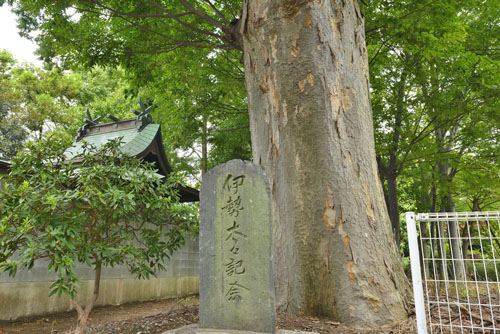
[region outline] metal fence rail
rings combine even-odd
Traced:
[[[416,214],[412,212],[406,213],[412,275],[418,330],[418,334],[431,333],[500,333],[500,211],[490,212],[426,213]]]

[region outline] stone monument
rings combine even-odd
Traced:
[[[260,167],[248,161],[232,160],[211,170],[204,175],[200,196],[200,304],[199,308],[200,324],[200,331],[233,330],[274,333],[276,325],[272,260],[271,208],[269,180]]]

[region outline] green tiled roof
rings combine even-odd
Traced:
[[[121,148],[122,152],[134,156],[138,156],[146,150],[153,141],[160,129],[160,124],[148,124],[141,132],[135,127],[100,133],[91,134],[84,137],[81,141],[74,143],[74,145],[66,151],[66,157],[71,158],[81,153],[83,148],[83,143],[84,141],[97,147],[104,145],[107,142],[113,139],[121,138],[122,142]]]
[[[119,120],[109,123],[98,124],[88,116],[89,122],[84,127],[80,128],[76,141],[65,153],[66,159],[71,159],[83,152],[84,141],[99,148],[111,140],[121,138],[122,143],[120,148],[123,153],[153,162],[159,175],[166,177],[173,171],[168,162],[162,142],[161,136],[160,125],[151,123],[152,119],[133,119]],[[190,202],[199,201],[199,191],[190,187],[179,185],[180,202]],[[77,158],[72,161],[77,165],[82,159]]]

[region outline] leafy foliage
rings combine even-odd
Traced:
[[[26,64],[14,69],[15,82],[15,88],[16,92],[22,99],[21,107],[13,111],[13,116],[17,118],[36,138],[41,139],[46,131],[54,130],[56,127],[67,128],[75,122],[75,118],[76,108],[75,103],[78,97],[80,82],[76,76],[70,72],[64,72],[58,69],[46,70],[38,68]]]
[[[203,166],[210,168],[217,164],[233,159],[250,159],[250,143],[249,120],[241,64],[233,64],[237,54],[228,52],[210,56],[205,50],[189,50],[190,59],[184,57],[188,50],[179,50],[159,57],[165,65],[161,66],[151,73],[154,79],[146,84],[145,95],[155,99],[154,119],[162,125],[166,147],[171,151],[175,150],[184,152],[184,157],[174,162],[179,170],[190,171],[191,175],[196,175]],[[205,144],[207,151],[205,157],[202,152]]]
[[[15,60],[11,54],[4,50],[0,50],[0,139],[0,157],[10,157],[15,155],[17,151],[25,141],[27,137],[27,131],[23,128],[22,124],[18,119],[10,117],[10,114],[21,106],[21,97],[16,93],[14,88],[15,84],[13,77],[13,69],[16,64]]]
[[[96,117],[101,116],[105,118],[108,114],[121,118],[128,118],[132,115],[131,110],[135,107],[136,93],[130,87],[129,78],[122,68],[108,69],[97,67],[90,70],[86,70],[80,67],[73,70],[62,70],[56,66],[50,69],[37,68],[29,64],[19,65],[7,51],[0,51],[0,138],[0,156],[13,157],[28,139],[38,139],[53,135],[66,138],[74,138],[78,128],[82,124],[78,121],[84,118],[85,107],[89,108]]]
[[[389,207],[394,206],[396,210],[410,207],[419,212],[443,210],[453,210],[454,204],[465,208],[461,200],[475,193],[474,170],[483,170],[483,177],[497,178],[498,149],[499,113],[500,44],[499,33],[498,3],[494,1],[467,1],[445,0],[424,2],[418,1],[395,2],[382,0],[372,2],[365,8],[367,41],[370,60],[370,75],[379,170],[385,182],[387,197],[391,186],[397,186],[398,202],[389,203]],[[461,185],[457,187],[455,179],[460,178]]]
[[[185,157],[171,161],[176,168],[197,176],[199,170],[235,158],[249,159],[250,155],[250,135],[245,94],[243,65],[239,62],[241,53],[234,31],[241,2],[237,0],[213,1],[172,1],[168,0],[136,2],[132,1],[83,1],[55,2],[42,0],[28,1],[6,1],[13,4],[22,33],[26,36],[36,29],[38,36],[39,54],[46,63],[52,66],[64,68],[79,66],[92,68],[96,65],[115,68],[119,65],[125,69],[132,83],[129,91],[155,102],[155,120],[162,125],[165,147],[171,152],[182,152]],[[209,147],[214,147],[210,154],[205,153]]]
[[[7,0],[11,4],[15,4],[15,11],[19,18],[19,23],[24,35],[28,38],[31,31],[37,30],[39,34],[36,39],[40,47],[40,54],[45,61],[59,60],[82,64],[87,66],[124,64],[128,68],[137,68],[135,64],[143,62],[143,56],[156,55],[183,48],[232,49],[239,48],[233,38],[231,28],[238,12],[241,1],[235,0],[227,0],[220,2],[214,2],[210,0],[198,1],[183,0],[179,1],[166,0],[156,1],[118,1],[114,0],[96,1],[48,1],[44,0],[28,1],[17,1]]]
[[[72,70],[79,78],[80,81],[78,99],[78,104],[84,107],[88,107],[96,118],[100,116],[104,118],[109,114],[122,119],[129,118],[132,116],[131,110],[137,107],[137,94],[131,89],[130,78],[122,67],[112,68],[96,67],[91,69],[77,68]]]
[[[399,1],[375,0],[362,7],[365,16],[378,165],[392,219],[399,229],[399,214],[400,210],[431,211],[459,209],[496,208],[499,158],[500,19],[497,0],[433,0],[427,1],[411,0]],[[172,160],[175,167],[196,175],[201,166],[197,161],[207,159],[207,167],[230,159],[250,157],[250,141],[240,48],[234,32],[240,1],[236,0],[213,1],[161,0],[139,2],[110,0],[86,1],[9,0],[15,6],[24,35],[38,29],[39,53],[47,63],[91,67],[97,64],[103,66],[91,75],[95,78],[87,93],[82,94],[82,100],[90,101],[105,91],[114,75],[103,67],[121,65],[129,82],[112,88],[118,97],[126,85],[127,95],[142,95],[155,104],[155,119],[161,123],[168,152],[183,152],[187,157]],[[95,106],[97,116],[104,116],[108,109],[117,110],[119,103],[107,103]],[[206,145],[210,151],[206,157],[199,151]]]
[[[52,293],[65,293],[74,299],[79,281],[74,269],[78,262],[87,264],[97,270],[101,266],[127,265],[130,272],[139,277],[147,278],[158,270],[165,269],[163,263],[171,254],[183,244],[186,236],[196,228],[191,211],[185,206],[178,204],[177,185],[178,179],[173,175],[167,180],[161,180],[151,165],[123,154],[119,149],[119,141],[111,142],[98,149],[87,144],[83,153],[69,162],[65,157],[64,152],[67,146],[60,141],[51,140],[46,142],[29,143],[26,150],[21,152],[13,161],[11,174],[1,180],[5,183],[0,192],[0,269],[14,276],[19,268],[31,269],[35,261],[42,258],[48,259],[49,270],[57,273],[58,278],[52,286]]]

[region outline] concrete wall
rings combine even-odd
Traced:
[[[120,266],[113,268],[103,268],[99,296],[97,305],[119,304],[136,301],[142,301],[182,296],[199,293],[199,260],[198,239],[189,239],[184,247],[174,253],[170,260],[165,263],[166,271],[157,273],[157,277],[149,280],[139,280],[129,273],[125,266]],[[19,271],[15,277],[9,277],[7,273],[0,274],[0,320],[10,320],[22,317],[46,314],[71,310],[72,308],[69,298],[63,295],[60,298],[56,295],[49,297],[50,285],[54,282],[56,275],[48,272],[46,261],[37,261],[33,269],[29,271]],[[93,271],[85,265],[80,265],[76,270],[77,274],[84,283],[78,294],[78,301],[85,305],[92,295],[93,287]]]

